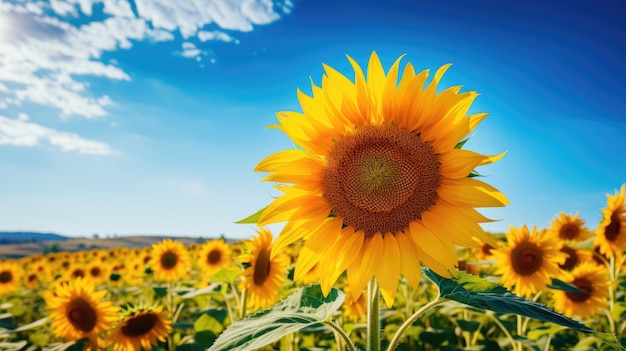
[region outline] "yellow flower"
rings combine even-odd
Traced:
[[[289,264],[289,257],[285,254],[281,252],[275,253],[272,244],[272,233],[268,230],[264,228],[259,228],[257,237],[256,235],[252,241],[247,241],[244,245],[248,252],[240,255],[239,260],[244,266],[249,265],[242,273],[244,279],[240,285],[240,289],[246,289],[247,296],[249,305],[256,308],[265,308],[270,306],[276,301],[281,287],[286,278],[285,272]]]
[[[98,349],[102,346],[99,337],[100,333],[110,328],[112,323],[117,319],[118,307],[113,306],[111,302],[101,301],[106,294],[106,290],[94,291],[93,284],[81,278],[77,278],[63,283],[58,283],[52,291],[47,291],[43,294],[46,301],[46,306],[50,313],[49,317],[52,321],[51,327],[56,335],[68,341],[75,341],[85,338],[89,338],[89,347]]]
[[[166,313],[161,306],[151,308],[139,308],[130,310],[126,316],[120,321],[111,336],[114,351],[139,351],[143,350],[148,351],[152,350],[152,346],[156,345],[158,341],[164,342],[171,331],[170,321],[166,319]]]
[[[350,288],[347,284],[344,287],[344,292],[346,296],[342,305],[343,311],[344,316],[350,321],[355,322],[363,321],[366,313],[366,303],[365,294],[361,293],[355,301],[352,297],[354,295],[350,292]]]
[[[0,296],[13,292],[19,289],[21,285],[22,270],[18,264],[14,261],[8,260],[10,261],[0,261]]]
[[[559,250],[567,255],[567,257],[563,264],[559,264],[559,268],[566,271],[572,271],[576,267],[585,262],[591,262],[593,259],[593,255],[591,252],[579,249],[565,245]]]
[[[588,292],[590,294],[575,293],[556,290],[553,291],[554,303],[554,309],[570,317],[576,315],[586,319],[600,312],[603,308],[607,308],[608,290],[608,276],[606,270],[598,270],[596,265],[591,262],[585,262],[571,270],[571,278],[563,280],[566,282],[576,286],[581,290]]]
[[[183,243],[169,239],[166,239],[161,242],[153,245],[149,264],[153,271],[155,280],[168,282],[175,281],[187,276],[190,266],[190,258],[188,252]]]
[[[460,148],[462,142],[488,114],[482,113],[466,116],[477,92],[460,92],[460,85],[436,93],[437,87],[449,64],[437,70],[431,82],[426,84],[429,71],[417,73],[409,62],[400,74],[400,57],[386,74],[375,51],[370,58],[366,76],[357,63],[348,56],[355,72],[354,82],[327,65],[320,87],[312,84],[312,97],[297,91],[303,113],[287,111],[276,114],[280,124],[273,127],[283,131],[298,147],[278,152],[261,161],[254,171],[270,173],[263,180],[280,183],[275,188],[284,193],[265,209],[259,219],[259,225],[287,221],[286,225],[277,239],[274,254],[281,252],[290,244],[301,239],[306,241],[296,263],[295,280],[319,263],[322,291],[326,294],[345,270],[352,293],[359,296],[369,280],[375,276],[387,305],[393,304],[400,273],[415,287],[419,284],[420,262],[448,278],[457,264],[455,245],[474,247],[479,246],[473,237],[486,242],[493,242],[478,223],[490,221],[476,211],[476,207],[498,207],[508,203],[506,197],[496,189],[473,176],[476,167],[494,162],[504,154],[490,157]]]
[[[579,214],[566,214],[562,212],[552,221],[549,231],[550,235],[551,235],[566,243],[577,243],[588,239],[592,237],[593,233],[588,230],[585,226],[585,222],[578,218]]]
[[[602,210],[603,217],[602,221],[596,231],[596,236],[594,244],[599,246],[599,252],[609,258],[609,259],[626,249],[626,211],[625,202],[626,184],[621,187],[620,192],[615,191],[614,197],[607,194],[607,207]]]
[[[496,269],[495,274],[501,275],[501,283],[518,294],[528,298],[537,292],[545,290],[546,286],[551,283],[551,277],[560,277],[559,265],[565,262],[567,255],[560,251],[561,245],[557,239],[548,235],[546,230],[537,231],[534,226],[531,233],[525,224],[520,230],[511,226],[506,235],[508,245],[491,251],[497,260],[495,264]]]
[[[216,239],[203,244],[198,254],[198,266],[205,274],[211,276],[232,264],[232,254],[229,246],[221,239]]]

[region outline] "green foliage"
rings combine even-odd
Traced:
[[[428,268],[422,268],[423,274],[431,280],[439,287],[440,297],[460,302],[468,305],[501,313],[510,313],[528,317],[539,320],[553,323],[586,333],[593,333],[595,330],[584,325],[555,311],[540,303],[528,300],[512,293],[505,288],[501,286],[488,282],[481,284],[478,281],[483,279],[464,273],[458,272],[459,279],[449,279],[440,276]],[[470,290],[464,287],[468,286]]]
[[[313,285],[301,289],[269,309],[263,310],[231,325],[221,334],[209,350],[213,351],[224,350],[237,350],[241,351],[254,350],[270,344],[285,336],[307,327],[323,323],[333,313],[339,309],[345,297],[342,291],[333,288],[325,298],[319,285]]]
[[[234,223],[241,224],[256,224],[261,215],[266,208],[267,207],[264,207],[253,214],[243,219],[236,222]]]

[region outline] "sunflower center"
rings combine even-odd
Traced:
[[[71,276],[74,278],[84,277],[85,276],[85,272],[81,269],[76,269],[72,272]]]
[[[208,254],[207,258],[207,262],[210,264],[216,264],[220,262],[221,258],[221,252],[218,250],[213,250]]]
[[[525,276],[531,275],[540,269],[543,261],[543,253],[541,249],[534,244],[529,242],[522,242],[513,249],[511,254],[512,268],[519,274]]]
[[[126,325],[121,328],[122,333],[126,336],[131,337],[136,337],[141,336],[151,331],[159,319],[157,315],[153,313],[148,313],[150,314],[145,314],[131,318],[126,322]]]
[[[620,217],[618,213],[614,212],[611,217],[611,222],[605,228],[605,235],[606,239],[610,241],[614,241],[618,236],[621,228]]]
[[[81,298],[76,298],[67,303],[67,316],[71,324],[76,328],[84,332],[88,332],[92,331],[96,324],[97,320],[97,315],[95,310],[88,302]]]
[[[98,267],[93,267],[90,269],[90,273],[92,277],[99,277],[101,274],[102,273],[100,268]]]
[[[259,254],[255,263],[253,277],[253,281],[255,285],[259,286],[263,284],[270,275],[270,251],[268,250],[262,249]]]
[[[483,254],[487,255],[491,255],[491,251],[495,248],[493,246],[487,243],[484,243],[481,248]]]
[[[176,265],[178,261],[178,255],[175,253],[171,251],[167,251],[161,255],[160,262],[163,268],[168,270],[174,268]]]
[[[323,177],[324,197],[332,207],[332,214],[342,218],[345,224],[364,231],[367,236],[372,236],[378,233],[396,233],[404,231],[412,221],[421,219],[421,214],[434,205],[440,183],[439,161],[431,146],[421,140],[419,135],[393,126],[371,126],[364,127],[336,142],[328,157],[328,164]]]
[[[565,270],[570,271],[575,267],[578,262],[578,257],[575,249],[572,248],[567,246],[562,246],[564,247],[559,250],[562,252],[566,253],[568,256],[564,263],[559,265],[560,268]]]
[[[583,277],[581,277],[574,280],[571,284],[574,285],[579,289],[588,293],[588,294],[568,292],[565,293],[568,298],[572,301],[577,302],[582,302],[590,298],[593,291],[593,286],[590,280]]]
[[[562,226],[559,231],[559,237],[562,239],[567,240],[571,240],[576,239],[579,235],[579,230],[580,230],[578,225],[571,223],[567,223]]]
[[[0,283],[7,283],[12,281],[13,276],[11,272],[9,271],[4,271],[0,272]]]

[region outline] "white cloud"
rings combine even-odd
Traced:
[[[57,109],[62,117],[77,116],[88,118],[100,118],[107,115],[106,107],[113,103],[105,93],[100,95],[91,91],[87,78],[98,77],[102,79],[129,81],[131,76],[112,60],[107,63],[101,61],[103,54],[123,49],[131,49],[135,42],[146,40],[155,42],[172,41],[179,35],[187,41],[193,39],[205,42],[211,40],[238,43],[237,39],[221,30],[245,32],[253,30],[254,26],[268,24],[289,13],[292,6],[290,0],[280,0],[277,4],[269,0],[190,0],[182,1],[160,0],[135,0],[135,12],[129,0],[51,0],[9,3],[0,1],[0,85],[0,109],[21,105],[26,102],[38,104]],[[181,56],[191,58],[209,57],[211,62],[215,62],[213,51],[199,48],[183,47]],[[66,146],[81,144],[75,138],[54,138],[54,145],[68,151],[84,150],[84,147]],[[93,18],[93,10],[101,5],[105,18]],[[85,24],[77,24],[74,19],[79,16],[90,18]],[[208,26],[218,30],[204,30]],[[27,138],[19,140],[34,140]]]
[[[82,138],[77,134],[51,129],[35,123],[29,122],[29,118],[26,114],[20,113],[17,119],[11,119],[0,115],[0,145],[8,145],[20,147],[33,147],[38,146],[44,141],[53,146],[59,148],[65,152],[77,152],[82,154],[103,155],[111,155],[116,152],[107,144],[97,141],[89,140]]]
[[[227,42],[233,42],[237,44],[239,44],[239,40],[233,37],[226,33],[218,31],[199,31],[197,34],[199,40],[205,42],[205,41],[216,40]]]

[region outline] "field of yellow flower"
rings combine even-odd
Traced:
[[[189,246],[170,238],[145,249],[124,248],[45,254],[0,262],[0,350],[262,350],[517,350],[626,350],[621,344],[626,340],[626,226],[625,185],[608,196],[600,221],[589,225],[576,214],[558,213],[549,228],[522,225],[497,236],[484,231],[479,223],[489,222],[475,208],[504,206],[509,203],[504,194],[481,180],[475,168],[495,162],[504,155],[488,156],[463,149],[466,139],[487,114],[465,115],[478,93],[461,91],[459,86],[438,91],[438,85],[448,66],[438,69],[428,84],[429,70],[417,73],[410,63],[400,70],[400,57],[386,73],[374,52],[365,71],[349,57],[356,76],[353,81],[326,65],[321,87],[313,85],[311,96],[298,92],[303,112],[279,112],[277,125],[298,147],[269,155],[254,170],[269,173],[263,180],[274,182],[281,194],[262,210],[239,222],[257,225],[255,238],[232,244],[219,239]],[[264,226],[282,221],[285,227],[276,236]]]

